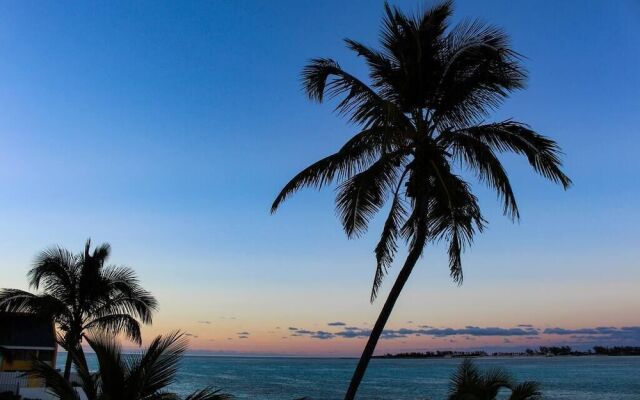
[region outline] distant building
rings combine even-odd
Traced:
[[[57,352],[55,326],[51,320],[41,318],[32,314],[18,313],[0,313],[0,346],[2,350],[0,354],[0,373],[6,373],[17,372],[24,373],[32,370],[34,360],[41,361],[55,367]],[[39,386],[37,380],[28,378],[27,386]]]

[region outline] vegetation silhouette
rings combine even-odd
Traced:
[[[123,355],[119,344],[113,337],[103,334],[85,339],[95,352],[100,370],[96,373],[91,373],[88,369],[82,352],[78,352],[78,347],[69,352],[82,382],[81,386],[90,400],[180,400],[180,396],[167,390],[168,386],[173,383],[181,360],[187,347],[187,341],[182,333],[176,332],[163,336],[158,336],[152,341],[147,349],[138,354]],[[37,362],[32,374],[45,380],[46,386],[61,400],[80,400],[79,396],[70,382],[62,377],[56,369],[45,363]],[[209,387],[196,391],[183,399],[187,400],[229,400],[234,397]]]
[[[622,356],[640,356],[640,347],[628,346],[619,346],[609,347],[599,346],[595,346],[593,349],[595,354],[599,355]]]
[[[42,251],[36,258],[33,268],[28,272],[29,286],[36,290],[42,289],[41,293],[32,293],[17,289],[0,289],[0,311],[34,313],[52,318],[55,322],[59,331],[58,343],[68,351],[73,350],[83,353],[80,344],[88,331],[108,333],[114,335],[123,333],[137,344],[141,344],[140,325],[137,319],[148,325],[152,322],[152,313],[157,307],[157,300],[139,285],[137,277],[131,268],[105,265],[110,253],[110,245],[105,243],[91,251],[91,241],[87,240],[83,253],[74,254],[64,248],[56,247]],[[68,356],[64,372],[64,378],[69,379],[72,359]]]
[[[370,300],[375,299],[387,270],[393,263],[400,238],[407,242],[408,254],[375,324],[346,393],[345,400],[353,400],[381,334],[401,291],[428,243],[443,241],[447,243],[451,276],[456,283],[462,283],[461,252],[486,225],[477,200],[459,171],[470,170],[484,184],[496,191],[506,216],[514,220],[519,218],[518,206],[507,174],[497,155],[505,151],[525,156],[533,169],[542,176],[568,189],[572,181],[561,171],[560,148],[554,141],[536,132],[523,123],[513,120],[490,122],[483,121],[512,91],[524,88],[526,77],[520,55],[511,49],[508,36],[499,28],[476,21],[466,21],[451,27],[452,1],[444,1],[412,17],[386,3],[381,33],[381,50],[371,48],[354,40],[345,39],[346,46],[364,59],[369,69],[369,85],[343,69],[331,58],[314,58],[302,71],[303,88],[310,99],[316,101],[339,98],[335,111],[361,129],[337,152],[307,167],[286,184],[273,203],[270,211],[274,213],[285,199],[304,187],[322,187],[334,181],[339,184],[336,199],[336,210],[347,236],[351,238],[363,235],[374,215],[390,200],[389,211],[375,252],[377,263]]]
[[[515,383],[512,377],[503,369],[494,369],[484,372],[480,371],[474,363],[469,359],[465,359],[460,365],[450,380],[449,400],[495,400],[502,389],[506,389],[511,392],[507,400],[534,400],[542,398],[538,382],[528,381],[520,383]]]

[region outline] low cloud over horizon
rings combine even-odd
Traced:
[[[613,345],[640,345],[640,326],[616,327],[602,327],[571,329],[557,327],[541,329],[529,324],[520,324],[515,327],[492,327],[466,326],[462,328],[443,327],[439,328],[431,327],[425,325],[420,328],[409,328],[387,329],[381,334],[381,339],[390,340],[424,336],[434,338],[452,338],[459,337],[470,342],[479,337],[503,338],[503,343],[510,344],[519,343],[526,346],[525,341],[549,342],[555,340],[559,343],[565,343],[567,338],[574,340],[576,344],[585,345],[590,344]],[[371,329],[353,326],[346,326],[346,323],[339,322],[327,323],[328,326],[340,328],[334,331],[312,330],[290,327],[291,337],[307,337],[320,340],[364,338],[370,337]]]

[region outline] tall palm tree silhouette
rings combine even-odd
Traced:
[[[68,351],[76,348],[82,353],[81,343],[86,331],[99,331],[114,334],[124,333],[129,339],[141,343],[140,324],[136,318],[147,324],[152,323],[152,313],[157,307],[157,300],[139,285],[136,275],[131,268],[106,265],[110,252],[110,246],[105,243],[90,251],[91,241],[87,240],[83,254],[74,254],[64,248],[56,247],[42,251],[37,257],[34,265],[28,274],[30,287],[43,292],[36,294],[17,289],[0,289],[0,311],[37,313],[52,318],[60,331],[58,343]],[[64,374],[65,379],[69,378],[72,358],[67,356]]]
[[[345,39],[347,47],[365,60],[369,70],[370,85],[342,69],[336,61],[328,58],[312,59],[302,72],[303,86],[310,99],[321,102],[326,98],[340,98],[336,112],[361,128],[339,151],[311,165],[298,174],[283,188],[272,205],[272,213],[292,194],[304,187],[322,187],[334,181],[339,183],[336,199],[336,209],[347,236],[351,238],[364,234],[372,217],[390,199],[390,208],[375,252],[377,264],[370,301],[375,299],[384,276],[394,260],[400,238],[408,244],[408,254],[375,324],[354,374],[345,398],[353,399],[381,334],[401,291],[427,244],[441,240],[447,242],[451,277],[458,283],[462,282],[461,252],[485,226],[478,202],[469,185],[459,174],[465,168],[473,172],[480,181],[496,191],[507,216],[514,220],[519,218],[518,207],[506,172],[496,153],[511,152],[525,156],[534,170],[546,178],[568,188],[572,181],[561,171],[560,148],[554,141],[536,132],[523,123],[512,120],[486,123],[484,119],[513,91],[524,87],[526,76],[519,54],[511,49],[508,36],[499,28],[476,21],[468,21],[449,27],[452,2],[444,1],[412,17],[386,4],[381,33],[381,50],[371,48],[354,40]]]

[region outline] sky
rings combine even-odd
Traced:
[[[112,244],[112,263],[134,267],[144,287],[153,292],[161,304],[152,326],[142,329],[145,339],[180,328],[190,336],[191,350],[230,354],[358,355],[399,267],[395,265],[386,280],[379,300],[370,305],[369,294],[375,266],[373,250],[382,223],[378,217],[365,237],[348,241],[335,217],[332,188],[300,192],[272,216],[268,208],[281,187],[300,169],[334,151],[358,129],[332,112],[332,105],[309,102],[300,88],[299,72],[311,57],[331,57],[357,76],[366,78],[365,65],[345,48],[342,39],[351,38],[376,46],[383,1],[351,1],[66,2],[0,1],[0,287],[27,288],[25,275],[39,251],[56,244],[79,252],[87,238]],[[523,54],[530,77],[527,89],[514,94],[491,119],[515,118],[558,141],[565,154],[565,168],[575,185],[566,192],[532,173],[524,159],[503,157],[521,209],[521,221],[514,224],[503,216],[494,194],[475,186],[490,226],[463,255],[464,285],[451,282],[443,246],[428,247],[398,301],[378,353],[443,349],[518,349],[546,344],[594,345],[640,344],[639,194],[640,58],[640,3],[634,0],[608,1],[519,2],[497,1],[456,1],[453,22],[476,17],[504,28],[511,36],[514,49]],[[428,3],[407,0],[391,2],[410,13]]]

